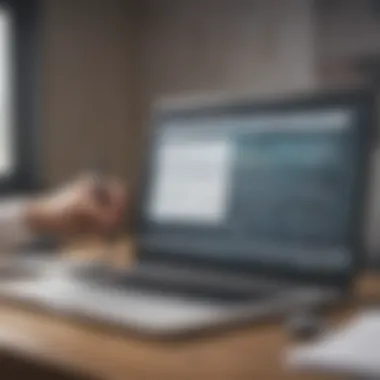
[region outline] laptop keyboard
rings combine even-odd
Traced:
[[[270,294],[271,290],[257,289],[238,289],[225,286],[206,284],[195,281],[181,280],[178,278],[174,278],[159,276],[153,276],[148,273],[144,273],[135,272],[118,274],[114,273],[110,274],[97,270],[87,270],[77,271],[73,281],[90,286],[94,289],[113,290],[117,289],[121,291],[125,290],[142,292],[151,294],[174,296],[185,298],[203,299],[206,300],[231,303],[240,303],[246,301],[257,300],[261,298],[267,298]]]
[[[200,298],[220,301],[233,302],[238,302],[260,298],[265,296],[264,292],[252,291],[238,291],[225,288],[219,288],[210,286],[204,287],[194,283],[176,283],[178,282],[168,280],[164,281],[159,281],[156,279],[151,279],[134,276],[125,276],[117,286],[132,289],[153,293],[177,295],[188,298]]]

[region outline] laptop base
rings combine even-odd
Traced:
[[[335,302],[340,297],[333,289],[284,286],[263,281],[248,281],[243,285],[226,276],[223,282],[236,286],[221,288],[214,277],[214,286],[197,286],[187,283],[185,287],[183,281],[178,283],[164,272],[167,281],[152,280],[151,273],[160,274],[160,268],[149,268],[117,276],[92,277],[100,268],[95,266],[72,266],[68,269],[58,264],[51,273],[47,272],[41,278],[3,282],[0,287],[0,296],[7,299],[25,302],[62,315],[89,320],[128,329],[141,334],[153,337],[180,337],[248,323],[253,323],[289,314],[298,309],[307,309]],[[149,282],[144,281],[148,276]]]

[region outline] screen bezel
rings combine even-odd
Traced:
[[[376,92],[366,89],[354,90],[333,91],[294,96],[279,100],[259,101],[249,99],[232,102],[219,102],[200,105],[186,105],[160,108],[154,112],[149,137],[148,150],[140,188],[137,215],[137,248],[139,255],[139,260],[145,262],[184,266],[205,269],[251,274],[257,274],[279,278],[284,278],[298,282],[317,283],[331,286],[346,287],[364,264],[364,233],[366,204],[369,181],[369,168],[371,147],[374,140],[374,136],[376,116]],[[153,167],[152,163],[155,144],[161,126],[166,122],[177,119],[181,120],[202,117],[215,117],[240,115],[267,112],[281,112],[315,110],[328,107],[348,107],[357,111],[358,118],[356,125],[359,148],[356,175],[355,187],[353,193],[353,209],[352,218],[349,222],[349,233],[347,237],[346,245],[352,254],[352,264],[346,271],[338,273],[322,273],[300,272],[282,265],[251,263],[241,260],[231,261],[193,255],[172,254],[165,252],[161,249],[147,249],[144,245],[144,235],[148,223],[144,216],[143,208],[148,199]]]

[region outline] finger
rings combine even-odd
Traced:
[[[120,180],[112,179],[104,183],[104,192],[107,198],[106,202],[99,202],[94,186],[94,182],[86,191],[87,195],[84,193],[84,197],[87,201],[83,209],[83,213],[87,214],[87,219],[92,219],[91,223],[96,225],[102,229],[112,229],[119,223],[122,218],[125,209],[126,199],[126,193],[124,184]]]
[[[110,205],[110,211],[113,212],[120,213],[124,212],[127,200],[127,194],[126,189],[124,185],[121,181],[115,179],[109,182]]]
[[[112,227],[114,222],[113,220],[114,218],[112,214],[111,215],[106,207],[102,207],[96,200],[92,199],[88,199],[88,201],[83,204],[81,212],[85,223],[89,226],[89,228],[97,231],[104,232],[108,231]]]
[[[124,201],[126,194],[126,189],[125,184],[121,181],[115,178],[116,179],[111,179],[108,183],[110,194],[112,199],[116,202]]]

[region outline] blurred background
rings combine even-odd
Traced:
[[[144,153],[143,144],[150,108],[154,101],[169,97],[217,94],[230,97],[237,95],[266,95],[319,88],[349,86],[364,83],[375,83],[380,69],[380,8],[377,0],[226,0],[46,0],[40,2],[39,23],[39,46],[41,149],[41,173],[47,184],[54,185],[76,174],[80,166],[94,149],[101,151],[109,168],[128,179],[135,178],[141,157]],[[376,252],[380,250],[378,227],[380,223],[380,177],[375,166],[369,221],[368,239],[372,256],[376,259]]]
[[[0,115],[0,168],[5,174],[12,164],[12,157],[22,156],[25,163],[24,174],[32,171],[29,162],[34,156],[23,152],[31,147],[25,141],[34,140],[36,150],[38,176],[44,185],[53,186],[73,177],[88,164],[89,158],[99,154],[110,171],[133,182],[138,176],[141,159],[144,155],[144,139],[152,106],[156,102],[167,98],[207,96],[232,98],[236,96],[266,96],[325,88],[380,83],[380,6],[377,0],[97,0],[13,0],[19,9],[17,37],[18,41],[16,68],[11,65],[9,57],[14,36],[12,30],[13,16],[8,11],[7,0],[0,3],[0,103],[6,105]],[[368,222],[368,242],[371,256],[375,261],[380,248],[378,229],[380,222],[380,159],[375,152]],[[13,135],[12,110],[24,126],[17,133],[22,141],[14,153],[9,142]],[[17,81],[18,103],[12,104],[13,84],[11,77]],[[33,119],[36,128],[28,128]]]
[[[138,1],[117,0],[47,0],[41,2],[41,57],[43,148],[43,171],[48,182],[54,184],[76,173],[91,140],[104,150],[110,166],[122,176],[133,176],[140,153],[140,144],[150,106],[153,101],[165,97],[220,93],[229,96],[236,94],[263,94],[347,85],[372,80],[372,74],[358,67],[358,61],[380,53],[380,12],[377,1],[335,0],[147,0]]]
[[[0,0],[0,194],[4,186],[12,191],[36,180],[44,187],[56,186],[79,174],[94,157],[100,157],[107,169],[132,184],[139,179],[141,162],[146,152],[146,138],[153,104],[167,99],[202,98],[268,97],[323,89],[368,85],[380,88],[380,0],[21,0]],[[66,345],[62,351],[81,351],[96,370],[97,360],[90,359],[89,348],[99,346],[99,358],[120,358],[120,363],[125,361],[124,352],[132,358],[133,366],[139,364],[143,373],[149,370],[144,358],[153,351],[138,343],[127,351],[120,351],[118,339],[99,334],[92,339],[65,326],[61,334]],[[376,145],[373,161],[368,212],[367,239],[369,266],[380,268],[380,146]],[[23,331],[18,335],[4,333],[4,339],[43,353],[48,358],[51,350],[59,358],[65,358],[57,344],[45,337],[55,335],[49,330],[44,336],[45,321],[30,322],[26,317]],[[176,348],[163,350],[157,357],[158,366],[165,373],[165,362],[178,367],[177,371],[198,366],[208,370],[203,349],[196,351],[193,345],[186,355]],[[252,359],[240,354],[248,351],[251,337],[241,334],[241,349],[227,349],[227,343],[221,339],[211,361],[219,368],[219,355],[225,353],[226,367],[231,357],[239,364],[242,376]],[[260,364],[262,352],[271,359],[269,367],[280,368],[279,351],[266,348],[267,336],[258,335],[255,354]],[[22,317],[11,310],[0,318],[6,322],[15,320],[16,332],[23,326]],[[27,332],[36,330],[36,343],[29,344]],[[273,343],[285,343],[283,333],[273,338]],[[14,13],[9,11],[9,3],[18,10]]]

